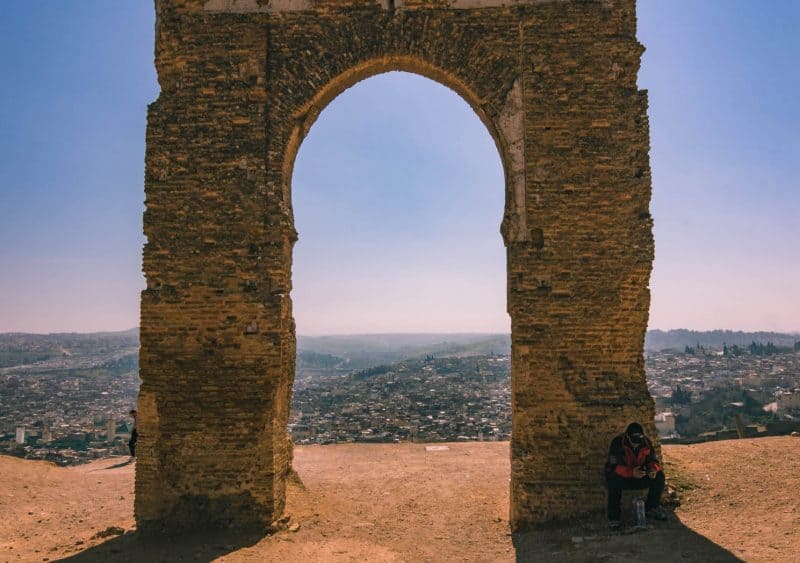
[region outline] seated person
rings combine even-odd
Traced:
[[[651,442],[645,434],[642,426],[635,422],[627,427],[626,431],[613,439],[610,446],[608,462],[606,466],[606,477],[608,489],[608,499],[607,512],[611,527],[616,530],[622,528],[621,513],[622,490],[639,489],[649,489],[645,505],[647,519],[666,520],[666,515],[659,505],[665,482],[665,477]]]

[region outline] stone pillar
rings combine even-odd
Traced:
[[[144,229],[147,239],[142,260],[147,284],[141,300],[141,388],[139,402],[135,513],[140,529],[175,530],[207,525],[268,525],[283,509],[283,494],[276,495],[288,466],[284,421],[291,378],[276,379],[274,373],[293,374],[294,350],[287,261],[294,235],[266,178],[266,78],[267,34],[264,25],[234,17],[217,16],[212,25],[203,18],[181,14],[170,2],[159,2],[156,57],[161,93],[148,111]]]
[[[512,368],[511,523],[516,529],[602,509],[605,495],[603,468],[610,440],[631,421],[639,421],[655,436],[653,402],[645,382],[643,348],[650,304],[648,284],[653,256],[652,221],[649,212],[650,189],[649,146],[646,94],[637,90],[636,79],[642,49],[636,40],[635,2],[567,5],[546,31],[532,25],[523,31],[524,73],[526,203],[529,240],[508,245],[509,309],[512,319]]]

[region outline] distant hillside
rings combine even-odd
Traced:
[[[319,353],[307,350],[298,350],[296,360],[297,369],[332,369],[346,366],[348,364],[347,359],[329,354]]]
[[[510,348],[510,336],[499,334],[375,334],[369,335],[302,336],[298,336],[298,358],[302,361],[324,357],[328,360],[332,357],[344,359],[350,369],[357,369],[430,355],[437,357],[460,357],[478,355],[508,355]]]
[[[0,333],[0,368],[6,371],[68,369],[102,367],[111,371],[130,370],[136,371],[138,367],[139,329],[136,328],[119,332],[99,332],[82,334],[73,332],[46,334],[30,334],[18,332]]]
[[[406,333],[402,334],[368,334],[360,335],[298,336],[298,366],[312,368],[329,368],[335,366],[358,369],[431,355],[437,357],[462,357],[478,355],[508,355],[510,350],[510,335],[479,333]],[[106,360],[119,358],[119,353],[124,351],[125,355],[137,352],[139,344],[139,329],[116,332],[35,334],[17,333],[0,333],[0,369],[52,362],[69,356],[106,356]],[[771,342],[777,346],[792,347],[800,338],[800,334],[769,332],[749,332],[725,330],[703,331],[679,329],[670,331],[651,330],[646,333],[645,350],[681,349],[698,344],[708,348],[721,348],[723,344],[745,346],[753,342],[764,343]]]
[[[298,350],[300,354],[307,353],[330,355],[347,361],[348,366],[356,369],[428,355],[439,357],[462,357],[475,355],[510,354],[510,334],[378,334],[373,335],[346,335],[336,336],[298,336]],[[651,351],[670,349],[682,350],[687,346],[701,345],[708,348],[722,348],[723,344],[745,347],[753,342],[765,344],[769,341],[780,347],[790,347],[800,340],[800,334],[769,332],[749,332],[725,330],[701,331],[679,329],[670,331],[651,330],[646,333],[645,349]]]
[[[645,342],[645,349],[653,351],[672,349],[682,350],[687,346],[701,345],[708,348],[722,348],[723,344],[731,345],[746,346],[754,342],[765,344],[770,341],[777,346],[791,346],[800,339],[800,334],[792,334],[772,332],[748,332],[725,330],[703,331],[696,331],[684,329],[666,331],[658,330],[651,330],[647,332]]]

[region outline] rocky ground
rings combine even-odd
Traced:
[[[690,446],[668,446],[663,449],[676,484],[683,490],[684,500],[668,523],[655,523],[648,531],[631,534],[610,534],[602,517],[565,527],[512,536],[508,530],[508,443],[450,443],[447,450],[429,451],[422,444],[310,446],[295,449],[295,466],[303,482],[291,485],[288,506],[292,528],[267,537],[226,532],[153,540],[135,534],[132,510],[134,465],[117,458],[70,468],[0,456],[0,470],[4,483],[0,498],[0,561],[276,561],[285,562],[348,561],[392,562],[519,561],[798,561],[800,557],[800,509],[796,497],[800,486],[800,439],[788,437],[719,442]]]

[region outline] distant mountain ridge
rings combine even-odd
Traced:
[[[771,342],[777,346],[791,346],[800,339],[800,334],[783,333],[762,331],[750,332],[725,330],[697,331],[685,329],[675,329],[670,331],[654,330],[649,330],[646,335],[645,342],[645,349],[651,351],[670,349],[682,350],[687,346],[693,346],[697,344],[709,348],[720,348],[724,345],[746,346],[754,342],[764,344]]]
[[[378,334],[310,336],[298,335],[299,362],[319,367],[329,367],[343,361],[348,369],[361,369],[378,365],[428,356],[443,357],[462,357],[480,355],[508,355],[510,351],[510,335],[491,333],[388,333]],[[88,333],[54,333],[50,334],[0,333],[0,368],[42,362],[66,355],[106,353],[114,351],[135,352],[139,344],[139,328],[124,331]],[[723,344],[745,346],[753,342],[765,344],[771,342],[777,346],[793,346],[800,338],[800,333],[784,333],[764,331],[750,332],[726,330],[700,331],[677,329],[673,330],[649,330],[645,339],[645,350],[683,349],[687,346],[701,345],[708,348],[721,348]]]
[[[510,354],[510,334],[378,334],[374,335],[308,336],[298,336],[298,351],[329,355],[348,359],[358,365],[373,365],[430,355],[439,357],[502,354]],[[683,350],[687,346],[701,345],[708,348],[722,348],[724,344],[744,347],[754,342],[764,344],[771,342],[777,346],[790,347],[800,340],[800,333],[784,333],[764,331],[750,332],[726,330],[700,331],[678,329],[665,331],[656,329],[647,331],[645,341],[645,351],[657,351],[667,349]]]
[[[347,362],[347,367],[351,369],[360,369],[382,364],[391,363],[406,359],[413,359],[427,356],[446,357],[460,357],[480,355],[507,355],[510,350],[510,334],[454,333],[449,334],[429,333],[393,334],[338,335],[322,336],[298,336],[298,356],[300,360],[312,354],[340,358]]]
[[[62,368],[69,363],[84,365],[117,361],[121,356],[136,355],[138,366],[139,328],[134,328],[125,331],[113,332],[32,334],[28,333],[0,333],[0,369],[27,366],[43,368],[52,367],[54,362]]]

